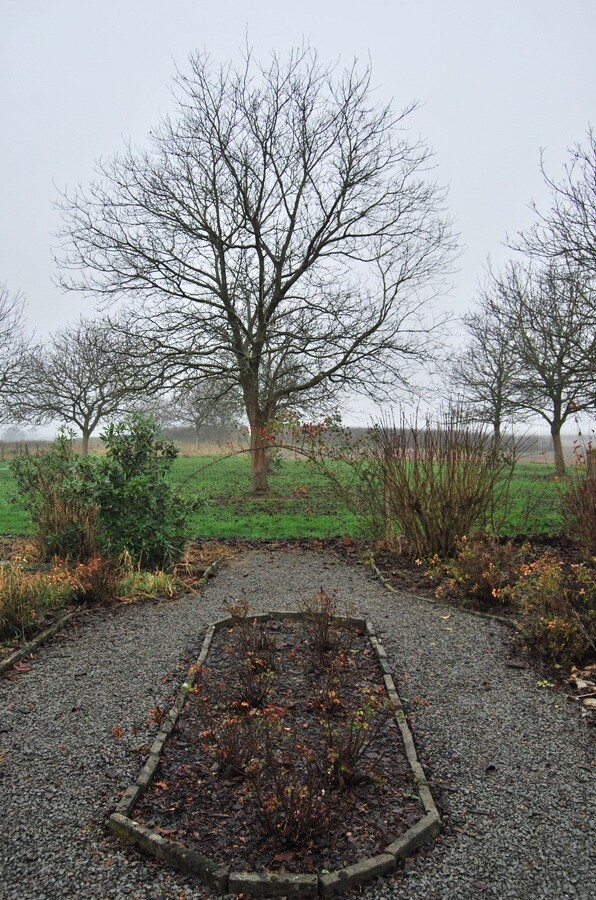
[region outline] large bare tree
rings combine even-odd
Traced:
[[[82,319],[75,324],[67,326],[52,335],[46,344],[26,356],[20,391],[10,406],[13,420],[42,424],[53,420],[76,426],[82,433],[82,453],[88,453],[89,438],[102,420],[113,417],[126,411],[141,390],[132,377],[127,366],[127,347],[115,333],[107,321]]]
[[[142,355],[162,374],[194,370],[196,375],[238,384],[251,428],[252,484],[255,493],[267,491],[265,430],[279,408],[307,397],[326,397],[344,389],[378,391],[407,382],[411,362],[428,352],[430,323],[424,319],[429,295],[434,293],[454,244],[443,209],[444,195],[427,176],[431,163],[426,145],[405,135],[405,123],[413,106],[398,114],[374,99],[368,70],[360,73],[356,65],[341,73],[321,65],[313,51],[294,51],[285,63],[274,56],[267,67],[258,66],[249,54],[241,70],[228,65],[215,70],[201,53],[190,57],[190,74],[177,77],[176,112],[152,133],[147,151],[130,149],[99,166],[96,182],[63,196],[64,230],[63,281],[68,287],[134,301],[133,328],[144,341]]]
[[[502,274],[494,276],[494,298],[491,307],[494,326],[508,334],[515,357],[515,374],[510,398],[518,408],[540,417],[548,424],[553,442],[556,474],[563,475],[566,471],[561,439],[561,428],[573,414],[596,408],[596,309],[590,287],[582,273],[572,272],[565,266],[511,263]]]

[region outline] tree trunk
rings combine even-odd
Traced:
[[[82,434],[82,439],[81,454],[85,456],[88,455],[90,433],[83,429]]]
[[[499,452],[501,448],[501,421],[499,416],[495,416],[493,424],[494,428],[493,441],[493,449],[495,453]]]
[[[564,476],[566,473],[566,469],[562,446],[560,430],[560,426],[553,425],[551,428],[551,433],[554,451],[555,473],[558,476]]]
[[[269,488],[267,473],[268,469],[267,448],[267,443],[264,439],[263,434],[263,425],[250,423],[251,449],[251,478],[252,494],[257,495],[268,494]]]

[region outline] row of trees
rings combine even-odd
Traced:
[[[536,222],[529,231],[519,233],[509,245],[519,254],[499,272],[489,271],[475,310],[463,319],[468,339],[466,346],[454,359],[451,368],[453,382],[466,398],[477,420],[493,425],[497,445],[505,421],[540,418],[548,424],[552,438],[557,474],[565,474],[565,464],[561,441],[561,429],[570,417],[596,409],[596,137],[589,130],[586,144],[573,146],[562,180],[554,181],[542,170],[551,192],[551,206],[546,212],[535,208]]]
[[[355,391],[384,401],[409,384],[415,366],[437,358],[436,340],[446,317],[429,313],[456,248],[441,191],[428,175],[432,159],[427,147],[404,132],[412,106],[398,113],[374,100],[369,71],[327,69],[309,48],[301,48],[284,63],[275,56],[266,68],[247,55],[243,68],[214,68],[204,54],[191,57],[189,74],[177,77],[174,113],[152,132],[146,149],[131,148],[98,166],[96,180],[63,195],[62,285],[112,304],[112,316],[101,324],[86,322],[58,334],[45,348],[32,352],[18,390],[5,391],[8,409],[23,410],[32,421],[72,406],[71,419],[87,439],[100,417],[115,415],[132,395],[147,397],[168,387],[174,397],[206,396],[213,408],[241,407],[250,425],[253,491],[267,491],[267,430],[284,413],[324,412]],[[453,367],[454,381],[465,391],[479,418],[493,422],[498,441],[503,419],[524,410],[547,417],[555,441],[569,412],[594,406],[593,290],[596,207],[596,148],[591,134],[588,149],[577,148],[563,183],[550,182],[554,205],[518,243],[527,260],[491,277],[477,310],[465,320],[471,343]],[[66,370],[87,383],[76,398],[65,394]],[[560,442],[554,444],[561,467]]]
[[[23,306],[21,298],[12,297],[5,288],[0,297],[1,341],[10,330],[11,336],[0,349],[0,421],[23,424],[43,425],[56,421],[80,429],[83,455],[88,454],[89,440],[99,424],[136,410],[149,412],[164,426],[191,426],[198,437],[205,425],[214,426],[222,430],[238,422],[243,414],[239,395],[228,392],[224,395],[220,387],[211,383],[187,384],[174,392],[164,383],[150,398],[146,391],[146,380],[137,378],[128,365],[130,346],[106,319],[83,319],[56,332],[43,344],[36,344],[25,336],[23,325]]]

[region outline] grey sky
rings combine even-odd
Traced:
[[[124,138],[142,145],[147,132],[169,108],[174,61],[184,71],[190,50],[206,48],[215,62],[238,59],[247,39],[259,59],[274,49],[282,54],[305,38],[324,60],[371,60],[380,99],[393,98],[398,109],[417,99],[424,104],[409,123],[435,149],[438,181],[449,186],[449,204],[464,246],[452,293],[442,302],[459,314],[469,305],[488,253],[497,264],[508,253],[500,244],[506,235],[531,222],[528,200],[548,201],[539,170],[539,148],[544,147],[548,172],[558,175],[570,144],[583,140],[590,119],[596,125],[596,3],[592,0],[370,0],[309,0],[293,4],[270,0],[119,0],[0,0],[0,197],[0,281],[27,295],[29,320],[41,334],[92,308],[90,301],[62,293],[51,281],[55,268],[50,249],[59,220],[53,208],[58,188],[89,180],[95,159],[122,149]]]

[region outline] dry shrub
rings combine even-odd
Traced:
[[[332,447],[327,454],[320,454],[316,462],[354,513],[375,537],[391,549],[399,537],[401,547],[416,557],[427,558],[436,554],[443,558],[451,554],[462,536],[486,531],[489,523],[494,524],[495,512],[507,491],[513,469],[513,454],[495,449],[494,440],[485,428],[469,425],[461,408],[455,407],[440,413],[436,419],[408,422],[402,414],[399,425],[392,419],[383,420],[372,427],[361,441]]]
[[[99,604],[112,600],[118,596],[123,572],[120,566],[114,559],[95,556],[86,562],[78,564],[73,571],[73,576],[78,585],[77,598],[88,604]]]
[[[596,557],[596,478],[592,477],[575,478],[568,487],[563,497],[563,518],[565,529],[571,538],[580,548],[585,558],[589,560]]]

